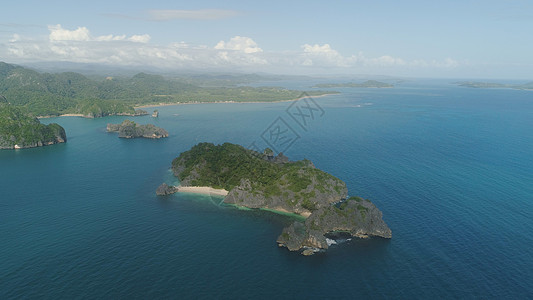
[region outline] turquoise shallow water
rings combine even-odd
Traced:
[[[27,298],[252,298],[358,297],[389,298],[531,298],[533,294],[533,220],[533,93],[525,91],[466,89],[439,82],[405,82],[394,89],[373,90],[343,89],[343,94],[314,99],[325,112],[302,129],[284,113],[290,103],[258,104],[205,104],[161,107],[159,118],[139,117],[134,119],[140,123],[152,122],[168,130],[172,136],[161,140],[123,140],[105,132],[106,123],[123,121],[123,116],[91,120],[73,117],[47,119],[42,122],[57,122],[67,129],[69,141],[63,145],[18,151],[0,151],[0,299]],[[383,212],[385,220],[393,231],[393,239],[354,240],[339,247],[332,247],[326,255],[303,257],[276,247],[275,238],[289,221],[284,217],[263,212],[237,210],[216,205],[216,198],[186,194],[157,199],[153,191],[162,181],[175,181],[168,170],[172,158],[199,142],[232,142],[247,146],[254,142],[264,148],[261,134],[278,117],[284,118],[300,137],[285,153],[292,159],[309,158],[318,167],[344,180],[351,194],[371,199]]]

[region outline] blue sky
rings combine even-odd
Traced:
[[[0,12],[0,60],[15,63],[24,63],[46,61],[64,61],[164,68],[299,74],[373,74],[421,77],[533,79],[533,1],[518,0],[496,1],[292,1],[288,3],[281,1],[258,2],[248,1],[116,1],[111,3],[97,1],[8,1]]]

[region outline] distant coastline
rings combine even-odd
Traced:
[[[292,99],[283,100],[269,101],[217,101],[211,102],[213,101],[199,102],[180,102],[162,103],[146,105],[142,105],[134,106],[135,109],[158,107],[172,106],[179,105],[183,105],[206,104],[247,104],[270,103],[277,103],[297,101],[306,98],[319,98],[327,96],[336,95],[341,94],[337,92],[335,93],[329,93],[320,95],[312,96],[305,96]]]
[[[84,115],[82,114],[75,114],[71,113],[69,114],[63,114],[55,116],[37,116],[38,119],[42,119],[58,117],[84,117]]]
[[[217,101],[213,102],[209,101],[203,102],[180,102],[162,103],[146,105],[139,105],[132,107],[135,109],[152,108],[170,106],[184,105],[205,104],[248,104],[271,103],[277,103],[297,101],[306,98],[320,98],[328,96],[337,95],[341,93],[328,93],[323,95],[311,96],[305,96],[292,99],[285,100],[267,101]],[[38,119],[42,119],[60,117],[85,117],[85,114],[67,113],[69,114],[65,114],[46,116],[37,116]]]

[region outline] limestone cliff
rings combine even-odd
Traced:
[[[292,251],[296,251],[310,249],[314,251],[321,249],[328,249],[328,244],[325,236],[329,236],[334,239],[337,234],[363,238],[374,236],[385,238],[391,238],[392,234],[391,231],[382,219],[382,213],[374,204],[367,200],[357,197],[352,197],[337,204],[322,208],[314,212],[304,223],[296,222],[284,229],[281,235],[277,239],[278,245],[285,247]],[[305,252],[309,254],[312,252]]]

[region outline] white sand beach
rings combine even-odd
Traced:
[[[208,195],[212,195],[225,196],[229,193],[227,190],[223,189],[215,189],[211,187],[201,186],[178,186],[178,192],[196,193]]]

